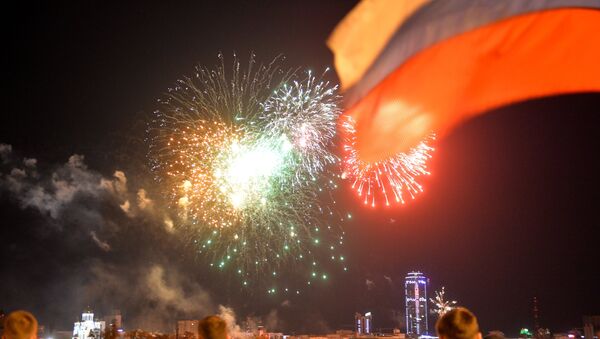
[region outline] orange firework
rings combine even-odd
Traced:
[[[434,133],[427,137],[407,153],[401,152],[384,160],[372,162],[364,161],[360,159],[356,145],[356,132],[354,120],[349,116],[344,116],[341,127],[346,134],[346,141],[344,145],[344,170],[342,178],[351,180],[353,188],[363,200],[364,204],[370,204],[372,208],[376,206],[376,200],[380,198],[384,200],[386,207],[393,203],[405,203],[405,195],[409,195],[413,200],[418,193],[423,192],[423,187],[418,181],[419,177],[430,174],[427,170],[427,162],[431,157],[431,153],[435,150],[430,144],[435,138]]]

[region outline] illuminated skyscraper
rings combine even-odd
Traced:
[[[427,291],[428,279],[420,272],[409,272],[405,279],[405,305],[407,334],[418,335],[428,334],[428,318]]]
[[[355,314],[355,331],[357,336],[368,335],[372,334],[372,314],[371,312],[367,312],[364,316],[362,314],[358,313]]]

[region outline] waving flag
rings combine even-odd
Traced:
[[[463,120],[501,106],[529,99],[568,93],[600,91],[600,0],[460,0],[438,1],[408,0],[364,0],[338,25],[327,43],[335,55],[335,66],[345,92],[346,115],[341,124],[350,135],[347,147],[345,176],[353,180],[353,184],[366,203],[374,204],[381,195],[388,205],[393,200],[404,202],[403,194],[409,193],[412,197],[422,189],[416,178],[427,173],[426,162],[431,150],[427,142],[433,133],[441,137]]]

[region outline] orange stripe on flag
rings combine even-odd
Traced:
[[[418,53],[398,68],[372,90],[368,95],[346,112],[357,120],[357,146],[361,159],[367,161],[381,160],[414,146],[431,131],[441,134],[446,133],[460,122],[470,117],[501,106],[528,99],[566,93],[600,91],[600,11],[583,9],[561,9],[540,12],[514,17],[479,28],[443,41]]]
[[[429,0],[362,0],[338,25],[326,43],[334,53],[334,62],[339,75],[342,88],[347,89],[356,83],[365,73],[401,24]]]

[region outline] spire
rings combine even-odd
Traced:
[[[537,297],[534,296],[533,299],[532,311],[533,313],[534,327],[536,334],[540,328],[539,319],[539,309]]]

